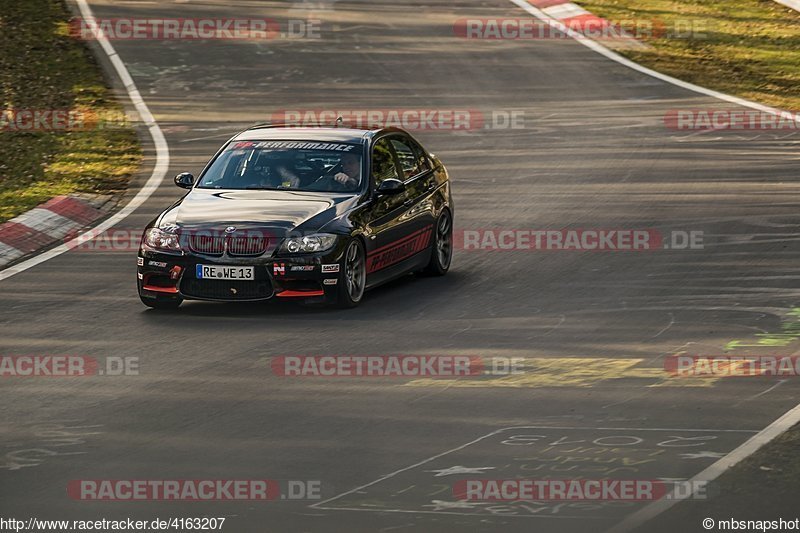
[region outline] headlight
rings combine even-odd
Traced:
[[[143,242],[144,245],[155,250],[171,252],[180,252],[181,248],[178,234],[176,233],[164,231],[158,228],[150,228],[144,233]]]
[[[307,253],[322,252],[328,250],[335,244],[337,236],[332,234],[313,234],[308,236],[288,238],[284,241],[281,247],[281,251],[291,253]]]

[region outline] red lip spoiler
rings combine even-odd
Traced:
[[[173,294],[179,293],[177,287],[163,287],[144,285],[142,289],[148,291],[164,293]]]
[[[276,294],[277,297],[305,297],[324,296],[325,294],[323,290],[307,291],[302,291],[286,290]]]
[[[177,286],[168,287],[160,286],[148,285],[149,278],[154,274],[146,274],[145,277],[142,289],[145,290],[155,292],[170,294],[177,294],[178,290]],[[181,269],[177,266],[171,270],[171,274],[176,273],[174,269]],[[178,277],[172,277],[170,278],[174,280]],[[179,274],[181,270],[177,270],[177,274]]]

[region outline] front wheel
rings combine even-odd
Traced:
[[[423,272],[429,275],[442,276],[448,272],[451,263],[453,250],[453,229],[452,218],[449,211],[444,209],[437,222],[433,240],[431,258],[427,266]]]
[[[358,305],[362,298],[365,290],[366,282],[366,256],[363,245],[359,239],[355,238],[349,244],[345,252],[341,267],[342,277],[339,284],[339,291],[337,305],[342,308],[352,308]]]

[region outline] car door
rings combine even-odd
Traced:
[[[390,137],[406,187],[406,204],[408,214],[415,220],[415,230],[429,229],[435,222],[435,210],[430,197],[434,193],[437,184],[432,165],[424,151],[410,136],[402,134],[395,134]]]
[[[375,192],[383,180],[391,178],[407,181],[396,153],[392,137],[384,136],[373,142],[370,157],[370,176],[373,195],[369,209],[367,229],[367,262],[368,284],[375,285],[415,267],[415,258],[430,245],[430,230],[426,236],[420,217],[415,212],[417,201],[414,190],[407,189],[399,193],[378,196]]]

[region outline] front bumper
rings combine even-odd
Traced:
[[[240,257],[212,257],[189,253],[174,255],[141,248],[137,259],[137,282],[139,294],[143,298],[166,300],[176,300],[181,299],[232,302],[268,300],[272,298],[301,299],[316,301],[335,301],[342,268],[343,243],[339,243],[331,250],[316,254],[298,254],[293,256],[244,258]],[[196,274],[197,265],[240,266],[254,266],[254,280],[237,280],[199,279]]]

